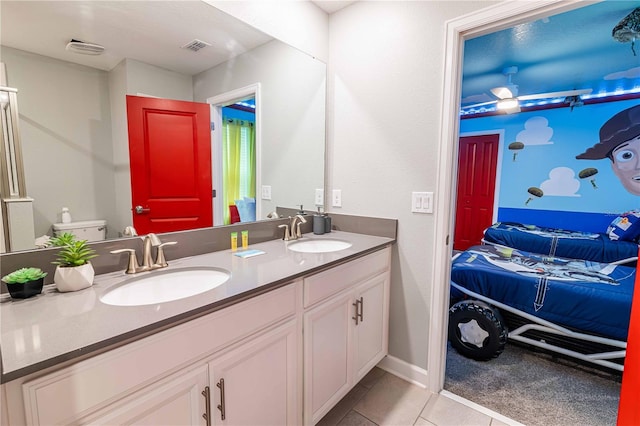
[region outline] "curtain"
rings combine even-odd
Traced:
[[[255,127],[253,122],[245,120],[231,119],[223,119],[223,159],[222,163],[223,171],[223,198],[224,224],[231,224],[231,219],[229,209],[229,205],[235,204],[235,200],[241,200],[246,197],[255,200],[255,188],[256,182]]]

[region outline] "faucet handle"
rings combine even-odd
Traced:
[[[174,241],[170,242],[168,242],[162,243],[157,246],[157,250],[156,259],[154,266],[159,267],[167,267],[168,265],[165,258],[164,253],[163,247],[169,245],[175,245],[178,243]]]
[[[127,268],[125,271],[126,274],[134,274],[139,271],[140,267],[138,263],[135,249],[119,249],[117,250],[110,251],[111,254],[117,254],[125,252],[129,252],[129,256]]]
[[[283,240],[288,241],[290,240],[289,225],[285,224],[281,224],[283,225],[279,225],[278,228],[285,228]]]

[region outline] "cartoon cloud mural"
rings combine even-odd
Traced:
[[[600,141],[581,154],[577,155],[576,159],[598,160],[608,158],[611,162],[612,170],[627,191],[635,195],[640,195],[640,104],[619,112],[609,119],[600,129]]]

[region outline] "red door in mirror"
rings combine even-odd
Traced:
[[[209,227],[213,225],[210,117],[210,108],[209,104],[144,97],[127,96],[127,108],[131,181],[133,225],[139,234],[168,232],[182,230]]]

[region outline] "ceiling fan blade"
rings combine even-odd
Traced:
[[[498,102],[499,101],[493,100],[495,101],[491,101],[479,103],[463,106],[461,106],[461,109],[476,108],[483,106],[494,104]]]
[[[491,93],[499,99],[512,98],[514,97],[514,93],[507,87],[502,86],[504,87],[497,87],[490,89]]]
[[[543,99],[555,98],[571,96],[576,96],[588,94],[592,92],[592,89],[579,89],[575,90],[561,91],[555,92],[541,93],[535,94],[518,96],[518,99],[524,101],[528,100]]]

